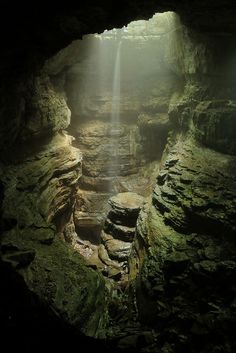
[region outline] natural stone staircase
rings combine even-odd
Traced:
[[[131,251],[132,242],[135,234],[135,227],[139,212],[144,201],[143,197],[135,193],[129,192],[120,193],[110,198],[109,203],[111,208],[107,216],[101,236],[102,243],[99,248],[99,256],[101,261],[105,263],[108,267],[107,276],[119,279],[124,275],[128,273],[128,263],[127,261]]]

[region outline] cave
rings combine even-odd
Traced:
[[[69,8],[45,8],[41,5],[11,9],[4,5],[1,26],[3,55],[0,59],[1,90],[0,151],[1,306],[0,310],[3,342],[11,350],[23,348],[25,352],[75,348],[82,353],[101,348],[104,352],[211,353],[235,353],[236,305],[236,80],[235,22],[236,6],[229,1],[174,1],[128,0],[113,4],[103,1],[92,1]],[[9,15],[17,30],[4,32]]]

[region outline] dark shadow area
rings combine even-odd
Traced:
[[[104,352],[109,352],[110,348],[106,343],[98,340],[86,337],[76,331],[62,320],[48,307],[42,303],[40,303],[38,299],[34,294],[29,292],[20,277],[10,269],[7,265],[0,263],[0,271],[1,283],[0,300],[1,304],[0,308],[1,330],[1,345],[9,352],[19,351],[28,352],[58,351],[62,349],[76,349],[76,352],[90,352],[94,349]]]

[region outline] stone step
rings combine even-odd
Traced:
[[[115,238],[124,241],[132,242],[133,239],[135,234],[135,227],[130,227],[113,223],[108,217],[105,222],[104,227],[105,232],[106,232],[112,235]]]
[[[106,270],[103,271],[103,275],[113,279],[117,280],[121,279],[122,275],[124,275],[124,268],[128,269],[127,268],[127,262],[120,262],[112,260],[111,260],[105,247],[103,244],[100,244],[99,248],[98,246],[98,255],[100,260],[105,264]]]
[[[130,217],[132,216],[127,217],[127,215],[123,214],[125,215],[118,214],[116,211],[110,210],[108,214],[108,217],[113,224],[120,225],[132,228],[133,227],[135,227],[137,222],[137,217]]]
[[[112,236],[105,234],[107,233],[101,232],[103,233],[102,237],[104,244],[109,256],[112,260],[123,261],[127,260],[131,252],[131,249],[132,243],[128,242],[126,242],[116,239],[112,238]]]
[[[90,241],[94,244],[99,244],[100,242],[100,234],[103,227],[104,222],[103,218],[100,213],[95,213],[81,212],[77,210],[76,210],[74,214],[74,218],[75,228],[77,233],[82,239],[86,239]]]
[[[113,223],[131,226],[135,226],[137,218],[141,208],[144,202],[144,198],[142,196],[132,192],[123,192],[125,193],[120,193],[114,196],[109,199],[109,203],[111,207],[111,211],[109,213],[109,217],[113,222]]]

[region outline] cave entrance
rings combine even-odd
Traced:
[[[143,20],[135,21],[120,29],[105,30],[102,34],[85,35],[83,39],[72,42],[70,46],[60,52],[48,62],[48,69],[53,77],[56,86],[64,91],[71,114],[71,124],[68,131],[74,138],[74,144],[83,154],[82,174],[77,190],[76,203],[72,222],[75,226],[77,240],[75,246],[94,266],[103,269],[109,264],[117,269],[121,265],[127,268],[127,259],[130,252],[137,217],[131,217],[132,209],[139,209],[142,200],[150,196],[154,185],[160,161],[170,128],[168,110],[171,98],[176,91],[179,84],[179,77],[175,70],[176,66],[173,49],[178,22],[175,14],[171,12],[156,14],[148,21]],[[122,204],[127,217],[119,210]],[[71,242],[71,226],[68,237]],[[125,193],[123,197],[114,194]],[[107,201],[113,196],[112,202]]]

